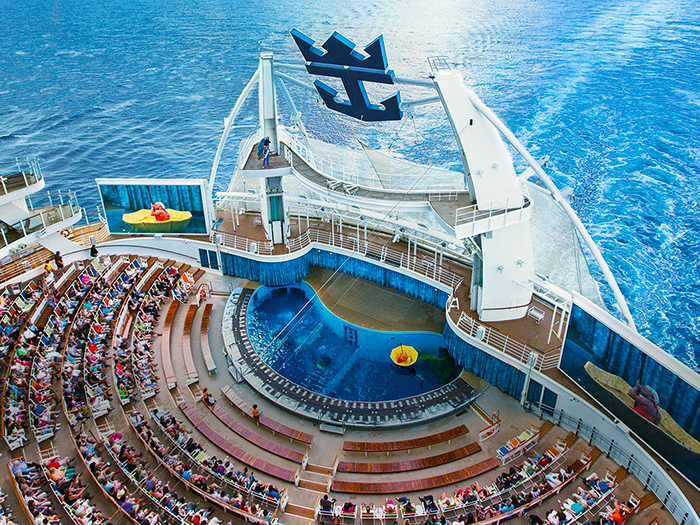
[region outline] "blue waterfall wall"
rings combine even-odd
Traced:
[[[520,397],[525,381],[525,374],[502,361],[474,347],[462,339],[452,330],[450,326],[446,324],[444,335],[449,351],[456,363],[477,376],[494,385],[504,392],[516,398]]]
[[[221,252],[222,266],[222,270],[225,275],[234,276],[258,282],[265,285],[274,286],[282,286],[298,282],[308,275],[309,268],[308,259],[304,256],[284,262],[264,262],[248,259],[244,257]]]
[[[447,293],[421,281],[375,264],[339,254],[316,249],[304,255],[288,261],[275,263],[261,262],[222,252],[222,269],[224,274],[256,281],[268,286],[281,286],[301,281],[308,273],[310,265],[333,270],[339,270],[343,273],[364,278],[386,287],[392,288],[417,298],[436,307],[444,308],[448,297]]]

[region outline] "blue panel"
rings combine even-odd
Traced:
[[[552,414],[557,402],[558,397],[557,394],[545,387],[544,394],[542,398],[542,402],[543,410],[548,413]]]
[[[310,74],[339,78],[344,86],[348,100],[339,100],[338,92],[323,82],[316,80],[314,84],[328,108],[364,121],[378,121],[401,120],[402,114],[400,107],[400,93],[398,92],[382,100],[381,105],[371,104],[366,92],[363,81],[387,84],[394,84],[394,74],[392,70],[387,69],[387,62],[383,39],[381,35],[364,48],[367,57],[355,51],[355,44],[335,31],[326,41],[321,49],[314,46],[314,41],[294,28],[291,33],[307,63],[306,68]]]
[[[525,380],[525,374],[502,361],[472,346],[455,334],[447,324],[444,333],[450,353],[457,364],[481,378],[496,386],[504,392],[516,398],[520,398]]]
[[[542,393],[542,385],[538,382],[531,379],[527,395],[527,400],[535,404],[539,404]]]
[[[621,378],[633,388],[641,377],[641,385],[646,385],[654,389],[658,395],[658,406],[664,409],[692,437],[700,440],[700,392],[640,350],[579,307],[574,304],[567,339],[562,356],[561,369],[582,387],[588,391],[616,416],[693,481],[700,485],[700,453],[684,447],[666,433],[661,426],[655,425],[629,408],[612,393],[593,378],[586,370],[587,363]]]
[[[207,250],[203,249],[199,249],[199,251],[200,265],[205,268],[209,268],[209,263],[208,259]]]
[[[216,251],[210,251],[208,252],[209,256],[209,264],[210,268],[217,270],[219,269],[219,266]]]

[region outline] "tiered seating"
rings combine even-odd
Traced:
[[[154,327],[158,319],[161,306],[172,286],[172,282],[175,278],[171,271],[176,271],[168,262],[164,265],[155,260],[130,295],[128,303],[129,308],[124,310],[117,325],[117,331],[127,332],[129,324],[129,312],[134,312],[133,333],[130,346],[128,343],[128,336],[115,338],[113,345],[115,360],[115,374],[122,374],[118,379],[119,393],[122,404],[127,404],[138,392],[143,399],[153,397],[157,392],[157,364],[153,361],[152,341]]]
[[[299,452],[290,449],[268,440],[252,431],[231,416],[217,403],[212,404],[205,399],[205,404],[219,420],[227,426],[231,430],[251,443],[276,455],[294,462],[301,464],[305,455]]]
[[[81,481],[71,463],[74,459],[54,457],[42,462],[42,469],[46,482],[57,500],[71,520],[76,523],[84,523],[86,519],[88,523],[106,523],[109,517],[104,515],[89,501],[90,496],[88,487]]]
[[[349,462],[343,461],[338,464],[338,471],[343,472],[373,474],[392,473],[424,469],[445,464],[459,460],[481,451],[481,446],[477,443],[471,443],[467,445],[451,451],[425,458],[408,461],[377,463],[365,463]]]
[[[265,484],[255,479],[253,471],[248,475],[248,466],[242,470],[236,470],[235,466],[227,460],[222,461],[214,457],[210,458],[203,450],[201,446],[194,438],[191,432],[187,431],[172,415],[155,406],[150,406],[149,414],[157,426],[171,443],[180,451],[180,455],[199,465],[202,469],[228,485],[232,485],[236,491],[249,500],[255,501],[262,505],[285,508],[286,502],[286,490],[279,491],[271,484]],[[264,487],[272,487],[275,491],[268,491]],[[266,495],[266,491],[271,493]]]
[[[94,316],[102,315],[103,317],[88,318],[88,323],[77,331],[74,343],[73,360],[64,370],[64,390],[73,401],[82,405],[84,416],[86,405],[90,408],[94,419],[105,415],[107,411],[99,411],[105,399],[106,389],[104,367],[109,348],[107,344],[112,327],[121,316],[115,313],[121,312],[132,287],[138,282],[139,276],[145,273],[146,265],[135,259],[120,266],[123,270],[110,287],[101,289],[94,302],[99,311],[95,310]],[[82,460],[105,495],[134,523],[170,523],[185,523],[161,518],[168,515],[165,502],[170,501],[173,506],[185,507],[176,503],[178,495],[174,493],[156,495],[141,486],[137,487],[142,496],[130,494],[125,483],[127,468],[123,478],[111,470],[112,463],[88,426],[83,423],[72,437]],[[75,376],[84,378],[85,388],[81,390],[81,383],[74,380]],[[69,421],[75,424],[79,420],[69,415]],[[93,387],[100,387],[101,391],[89,391]],[[138,318],[134,325],[146,321]],[[124,459],[118,454],[117,460]]]
[[[211,509],[198,509],[196,503],[189,508],[179,505],[180,509],[172,508],[163,501],[163,496],[167,494],[174,500],[179,499],[177,493],[170,490],[168,484],[163,482],[147,467],[147,463],[135,449],[129,445],[120,433],[114,431],[112,426],[102,428],[100,432],[104,445],[104,449],[109,457],[108,462],[113,465],[117,465],[125,478],[145,497],[149,500],[148,506],[153,514],[157,514],[165,518],[166,522],[174,524],[189,525],[197,515],[200,520],[206,517],[212,518]],[[155,453],[149,446],[150,451],[159,459],[166,456],[166,451],[160,447]]]
[[[452,429],[431,435],[402,441],[380,442],[361,442],[345,441],[343,445],[343,450],[347,452],[364,452],[365,456],[369,452],[386,452],[388,454],[393,451],[411,450],[416,448],[427,447],[430,449],[432,445],[445,442],[450,443],[452,439],[468,434],[468,428],[462,424]]]
[[[177,450],[183,450],[179,445],[174,454],[169,452],[137,411],[131,411],[128,415],[129,422],[158,463],[191,490],[225,510],[243,517],[248,521],[262,525],[274,516],[281,500],[281,496],[277,488],[271,485],[265,485],[255,480],[251,473],[249,478],[242,472],[234,473],[232,465],[208,458],[201,448],[193,442],[189,443],[189,453],[182,455],[188,459],[184,462]],[[181,434],[174,420],[155,409],[151,414],[161,430],[185,437],[185,433]],[[208,466],[204,468],[204,461]]]
[[[615,493],[618,488],[618,481],[613,471],[607,470],[605,478],[601,479],[595,472],[583,479],[583,486],[579,486],[576,492],[564,501],[558,500],[558,506],[549,510],[545,515],[547,520],[552,521],[557,520],[563,525],[581,524],[598,519],[602,522],[621,524],[640,508],[641,499],[632,491],[627,502],[620,504],[615,497]]]
[[[159,272],[162,268],[162,263],[154,258],[144,262],[147,269],[128,293],[128,299],[123,301],[118,313],[115,327],[113,331],[111,344],[113,351],[113,374],[114,384],[121,404],[128,404],[136,394],[137,389],[141,392],[148,391],[151,396],[155,394],[155,379],[150,378],[152,373],[148,351],[150,347],[150,333],[148,329],[157,318],[157,310],[154,314],[144,307],[151,299],[149,289],[156,279]],[[128,349],[129,329],[134,327],[134,336]]]
[[[295,472],[269,463],[252,455],[236,446],[231,443],[213,429],[199,416],[194,408],[186,402],[181,402],[179,406],[183,413],[193,426],[208,438],[213,443],[230,456],[238,460],[252,468],[259,471],[287,482],[294,482],[295,476]]]
[[[44,478],[40,465],[26,461],[23,454],[22,456],[9,462],[7,466],[10,480],[22,508],[27,518],[27,522],[36,525],[40,519],[45,523],[60,523],[60,520],[48,496],[41,488]]]
[[[477,483],[469,487],[455,491],[451,496],[445,495],[436,503],[437,507],[443,515],[450,518],[474,511],[477,505],[483,508],[488,508],[501,502],[511,496],[511,494],[533,489],[542,485],[543,477],[551,472],[557,472],[564,462],[569,448],[565,440],[558,440],[557,445],[550,447],[542,456],[536,453],[533,460],[526,460],[522,463],[499,475],[493,483],[489,485],[481,486]],[[590,464],[591,458],[587,457],[586,465]]]
[[[177,309],[180,303],[174,300],[171,303],[166,315],[161,342],[161,361],[168,390],[176,387],[177,385],[176,377],[172,362],[172,358],[170,350],[170,332]]]
[[[197,308],[196,303],[189,306],[187,313],[182,340],[182,351],[185,368],[186,385],[190,385],[198,382],[198,374],[193,357],[191,343],[191,331]]]
[[[85,298],[93,283],[108,266],[108,260],[84,267],[76,279],[72,279],[73,267],[67,268],[56,284],[58,290],[47,287],[45,297],[36,313],[42,316],[37,320],[38,326],[27,326],[14,345],[11,364],[7,371],[5,390],[3,428],[8,445],[13,449],[24,445],[25,439],[24,429],[29,421],[39,442],[51,437],[54,431],[56,397],[55,393],[51,390],[51,382],[54,375],[55,360],[61,355],[56,351],[65,339],[66,328],[78,310],[78,305]]]
[[[104,370],[104,357],[109,350],[105,343],[114,318],[129,289],[138,276],[146,268],[135,258],[130,261],[122,257],[112,268],[104,282],[99,283],[83,303],[78,317],[71,326],[70,335],[64,349],[63,379],[64,407],[69,423],[74,426],[85,419],[90,412],[94,418],[107,413],[111,408],[108,382]]]
[[[200,338],[200,345],[204,361],[209,375],[216,372],[217,367],[213,358],[209,344],[208,333],[209,320],[213,306],[211,302],[205,305],[201,321]]]
[[[311,444],[313,440],[313,435],[309,434],[287,426],[263,414],[256,418],[253,417],[252,407],[244,401],[227,385],[220,390],[228,400],[244,414],[255,420],[257,424],[269,429],[274,434],[279,434],[293,440],[308,444]]]
[[[163,508],[185,509],[185,502],[179,503],[178,494],[173,491],[163,491],[162,495],[157,493],[157,488],[154,487],[154,494],[146,493],[140,486],[138,490],[148,498],[148,502],[128,490],[129,485],[123,477],[116,474],[108,457],[101,456],[104,446],[92,435],[87,426],[83,426],[83,431],[76,433],[73,437],[75,446],[83,463],[101,489],[105,497],[109,500],[133,523],[137,525],[136,515],[147,517],[155,525],[175,523],[183,523],[179,521],[174,521],[162,518]],[[153,503],[154,499],[160,499],[160,504],[156,505]]]

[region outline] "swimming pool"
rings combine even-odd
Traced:
[[[386,332],[368,329],[354,325],[336,316],[325,307],[310,285],[302,283],[279,287],[262,286],[255,291],[248,306],[247,324],[250,341],[260,356],[270,367],[289,380],[319,394],[351,401],[382,401],[406,398],[439,388],[455,379],[460,371],[449,355],[442,334],[427,332]],[[404,368],[395,365],[390,359],[391,350],[401,344],[414,346],[419,354],[416,365]]]

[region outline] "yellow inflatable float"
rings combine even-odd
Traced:
[[[142,209],[135,212],[122,215],[122,220],[131,227],[138,233],[183,233],[187,227],[192,218],[191,212],[187,211],[181,211],[170,209],[165,209],[169,215],[169,219],[165,220],[158,220],[149,209]]]
[[[393,349],[391,353],[391,358],[394,363],[400,366],[405,367],[413,365],[417,361],[418,353],[415,348],[411,346],[400,345]]]

